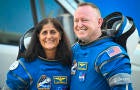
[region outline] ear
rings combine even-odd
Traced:
[[[99,28],[101,27],[103,22],[103,18],[100,17],[98,20],[98,24]]]

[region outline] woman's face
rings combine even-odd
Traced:
[[[58,30],[52,25],[54,24],[48,23],[50,24],[45,24],[42,29],[40,33],[39,34],[39,40],[44,50],[56,50],[57,46],[58,46],[59,42],[61,39],[60,31],[59,33]]]

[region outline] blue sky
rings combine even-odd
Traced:
[[[94,3],[95,4],[99,7],[101,11],[102,17],[105,17],[111,13],[114,12],[118,11],[119,12],[123,13],[123,15],[128,16],[132,18],[133,18],[135,24],[139,32],[139,36],[140,34],[140,17],[139,19],[140,13],[140,0],[85,0],[85,1]]]

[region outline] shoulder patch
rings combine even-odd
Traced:
[[[112,48],[107,49],[107,51],[106,51],[109,56],[112,57],[116,55],[121,53],[123,51],[119,48],[121,47],[115,46],[110,47]]]
[[[10,67],[9,70],[13,70],[17,68],[19,64],[19,61],[15,61]]]

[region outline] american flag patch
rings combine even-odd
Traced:
[[[112,57],[122,52],[123,51],[119,48],[121,47],[115,46],[111,47],[111,48],[107,50],[107,54],[111,57]]]

